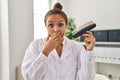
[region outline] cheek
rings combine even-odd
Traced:
[[[65,27],[60,30],[62,31],[60,32],[65,33],[66,29],[66,27]]]
[[[51,36],[53,35],[54,30],[52,29],[47,29],[48,34]]]

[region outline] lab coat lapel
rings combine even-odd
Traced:
[[[55,49],[49,54],[53,54],[51,55],[53,56],[58,59],[59,59],[59,57],[56,50]]]
[[[49,57],[51,56],[51,55],[55,57],[55,58],[59,58],[59,57],[55,49],[54,49],[50,52]],[[46,38],[43,40],[43,41],[45,45],[45,42],[47,38]]]
[[[50,53],[51,55],[58,59],[60,59],[58,58],[64,59],[71,54],[72,47],[71,40],[67,39],[69,38],[64,38],[65,40],[64,48],[63,48],[61,57],[59,57],[55,49]]]
[[[72,48],[71,43],[71,41],[69,39],[65,38],[66,39],[64,48],[63,49],[61,58],[64,59],[70,55],[71,53]]]

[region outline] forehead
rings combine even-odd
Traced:
[[[47,22],[51,21],[49,22],[53,21],[51,22],[61,21],[65,21],[62,15],[58,14],[52,14],[47,17]]]

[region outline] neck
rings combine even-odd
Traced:
[[[56,50],[60,58],[62,53],[63,44],[60,44],[60,45],[56,47]]]

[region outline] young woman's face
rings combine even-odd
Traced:
[[[57,31],[58,32],[63,33],[61,34],[65,33],[65,32],[67,25],[64,19],[61,15],[57,14],[53,14],[51,15],[50,15],[47,17],[46,24],[47,31],[50,37],[51,36],[52,38],[53,33]]]

